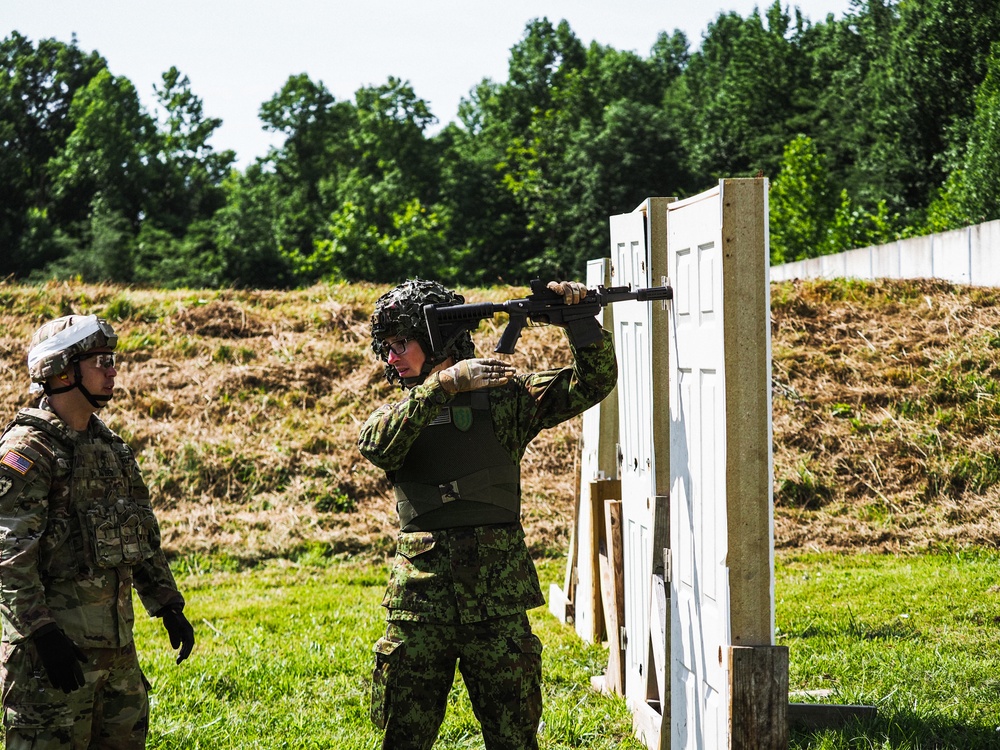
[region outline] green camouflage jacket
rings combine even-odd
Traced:
[[[134,618],[131,593],[133,586],[150,615],[168,605],[184,606],[184,599],[178,591],[160,545],[159,530],[138,465],[127,445],[94,415],[86,431],[73,431],[52,412],[44,398],[39,409],[22,409],[0,439],[0,614],[5,642],[20,642],[42,626],[54,622],[81,647],[122,647],[131,643]]]
[[[486,526],[477,526],[420,532],[400,532],[388,590],[382,603],[389,611],[389,620],[465,623],[515,614],[540,605],[544,602],[520,523]],[[507,385],[488,390],[495,436],[517,464],[531,441],[542,430],[576,416],[605,398],[617,383],[617,365],[611,336],[606,331],[600,343],[573,351],[574,365],[563,368],[514,376]],[[390,482],[419,434],[455,396],[444,391],[435,373],[409,391],[405,400],[381,407],[370,416],[359,433],[359,449],[366,458],[386,472]]]

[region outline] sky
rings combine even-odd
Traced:
[[[154,88],[172,65],[189,78],[192,91],[203,100],[204,114],[224,121],[210,143],[217,150],[234,149],[241,169],[281,140],[263,130],[258,115],[261,104],[275,96],[290,76],[304,73],[327,88],[337,100],[352,100],[358,88],[383,84],[391,76],[407,81],[442,125],[455,120],[458,104],[484,78],[505,82],[510,49],[523,38],[526,25],[535,18],[548,18],[554,25],[564,19],[584,45],[594,42],[647,56],[660,32],[684,31],[693,49],[699,46],[704,30],[720,13],[733,11],[745,17],[759,7],[763,15],[771,0],[407,0],[354,0],[173,0],[163,3],[145,0],[0,0],[0,31],[5,39],[16,30],[33,42],[50,37],[69,43],[75,33],[80,49],[101,53],[113,74],[129,78],[148,111],[154,111]],[[782,0],[783,8],[798,8],[809,21],[821,22],[831,13],[838,19],[850,9],[851,0]]]

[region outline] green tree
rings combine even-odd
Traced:
[[[297,267],[317,278],[332,277],[354,280],[396,281],[415,274],[448,280],[455,270],[446,238],[448,212],[438,204],[439,180],[437,144],[425,136],[426,129],[436,121],[426,104],[405,81],[390,77],[384,85],[363,88],[356,91],[353,127],[344,134],[350,151],[342,177],[324,184],[328,218],[317,236],[314,251],[301,257]]]
[[[75,125],[62,150],[52,159],[53,195],[64,221],[64,230],[82,239],[79,251],[87,257],[69,261],[68,266],[82,269],[84,278],[94,280],[133,281],[133,266],[127,247],[129,238],[137,235],[142,221],[152,202],[153,172],[152,161],[157,139],[155,122],[141,107],[134,87],[128,79],[114,76],[104,68],[73,96],[69,115]]]
[[[75,39],[68,45],[49,38],[36,44],[16,31],[0,42],[0,246],[11,250],[0,254],[0,276],[11,274],[23,277],[64,255],[75,244],[61,232],[65,221],[80,218],[78,213],[63,214],[67,205],[55,202],[51,162],[62,149],[74,127],[69,108],[75,95],[98,71],[106,69],[106,63],[98,54],[80,51]]]
[[[700,50],[692,54],[677,89],[667,97],[668,106],[676,111],[675,119],[684,124],[684,137],[689,171],[702,179],[702,185],[709,185],[719,178],[751,174],[760,170],[769,175],[777,173],[783,145],[801,128],[814,95],[804,41],[808,25],[796,9],[794,22],[776,0],[766,12],[766,23],[756,10],[745,20],[735,13],[722,13],[708,27]]]
[[[227,203],[216,215],[216,243],[224,264],[224,279],[236,286],[286,287],[309,282],[319,277],[301,277],[296,269],[308,268],[304,261],[313,254],[314,244],[329,213],[328,201],[333,203],[339,183],[353,166],[353,152],[347,144],[348,135],[357,123],[354,108],[349,102],[338,102],[323,84],[302,74],[290,77],[275,96],[260,106],[260,116],[265,130],[283,135],[284,143],[249,166],[243,174],[233,174],[223,182]]]
[[[220,118],[208,118],[204,113],[203,101],[193,93],[189,79],[174,66],[162,75],[162,85],[155,89],[159,104],[164,114],[164,121],[160,127],[160,152],[156,155],[162,173],[157,187],[156,204],[151,209],[150,217],[158,225],[177,235],[183,235],[191,223],[208,219],[224,204],[225,198],[221,185],[235,161],[235,153],[231,150],[216,152],[209,142],[223,122]]]
[[[215,214],[215,243],[219,250],[224,270],[221,277],[226,284],[242,288],[290,288],[299,283],[290,254],[284,254],[281,240],[285,235],[286,208],[288,204],[284,181],[270,169],[267,160],[259,160],[247,167],[244,173],[234,172],[222,183],[227,197],[225,206]]]
[[[879,29],[887,43],[884,54],[875,59],[854,104],[859,118],[859,131],[868,137],[856,142],[856,168],[861,173],[858,182],[865,188],[857,194],[866,205],[885,199],[891,212],[907,216],[909,224],[922,225],[924,212],[947,175],[949,151],[961,148],[975,109],[974,91],[986,76],[990,44],[1000,37],[1000,6],[993,0],[928,0],[893,4],[897,19]],[[870,0],[871,11],[890,3]]]
[[[523,283],[537,275],[581,276],[586,260],[607,254],[607,215],[631,210],[646,196],[682,193],[690,185],[681,166],[682,145],[676,135],[676,124],[665,116],[660,106],[665,86],[680,76],[688,55],[685,37],[661,35],[649,58],[592,43],[585,49],[565,21],[555,25],[543,18],[527,24],[524,38],[512,50],[508,82],[481,82],[460,110],[465,129],[446,129],[448,155],[443,172],[443,195],[457,216],[471,215],[476,225],[454,225],[455,245],[463,248],[462,278],[480,282],[500,279]],[[476,210],[465,209],[471,199]]]
[[[830,187],[823,157],[818,153],[812,138],[800,134],[785,147],[780,170],[771,186],[769,197],[770,254],[772,265],[817,256],[822,253],[826,228],[832,217],[833,211],[830,202]]]
[[[840,194],[840,200],[832,218],[827,227],[825,237],[820,247],[820,254],[831,254],[884,243],[899,238],[900,234],[896,228],[900,218],[896,215],[890,215],[886,200],[879,201],[872,212],[855,206],[844,189]]]
[[[974,119],[958,166],[951,171],[942,189],[928,211],[928,231],[942,231],[1000,218],[1000,183],[996,166],[1000,163],[1000,43],[994,43],[988,63],[987,75],[976,91]]]

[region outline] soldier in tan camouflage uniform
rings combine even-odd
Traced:
[[[180,664],[194,648],[194,631],[182,612],[184,603],[164,557],[148,491],[130,448],[95,415],[114,395],[117,336],[109,324],[95,316],[72,315],[44,324],[33,336],[27,362],[33,391],[45,391],[38,408],[22,409],[0,438],[0,617],[3,626],[2,661],[3,720],[7,748],[132,750],[145,747],[148,724],[148,685],[140,669],[133,639],[133,586],[148,613],[161,618]]]
[[[385,730],[383,749],[430,748],[436,739],[458,664],[489,750],[535,749],[541,713],[541,641],[532,633],[526,611],[544,602],[520,521],[520,461],[530,441],[542,430],[576,416],[611,393],[617,378],[615,352],[607,332],[599,343],[573,351],[573,366],[521,375],[499,359],[476,359],[468,331],[433,352],[422,313],[423,304],[460,304],[465,299],[433,281],[409,280],[379,298],[371,322],[372,348],[386,364],[385,377],[408,390],[405,399],[375,411],[360,430],[359,447],[363,455],[384,471],[394,486],[401,529],[384,605],[388,609],[386,634],[376,643],[371,713],[373,722]],[[553,282],[548,285],[572,304],[586,295],[586,288],[575,282]]]

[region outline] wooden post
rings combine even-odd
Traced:
[[[623,643],[621,637],[621,627],[624,623],[624,564],[622,526],[622,504],[620,500],[610,500],[605,502],[605,537],[600,547],[599,558],[605,621],[608,639],[609,655],[608,667],[600,690],[624,695],[624,674],[625,668]]]
[[[729,647],[730,711],[730,750],[785,750],[788,746],[788,647],[775,646]]]

